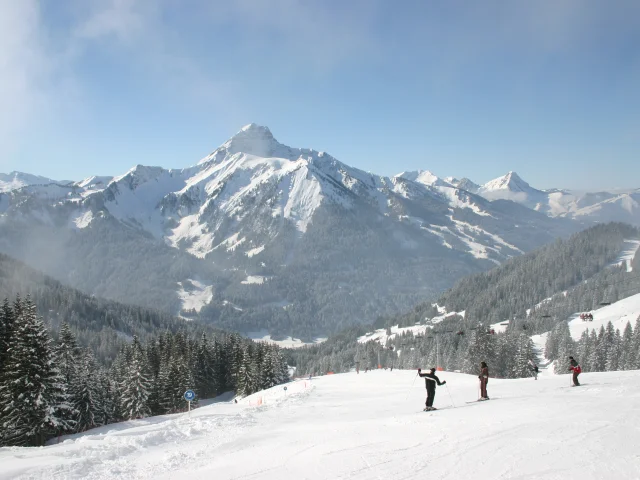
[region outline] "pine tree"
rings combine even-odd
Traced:
[[[217,373],[215,369],[216,361],[212,347],[208,341],[206,333],[203,333],[197,348],[197,354],[194,360],[194,365],[196,384],[196,392],[200,398],[207,398],[215,396],[217,388],[216,382],[217,378]]]
[[[582,359],[582,363],[581,368],[586,372],[590,371],[590,358],[591,346],[589,334],[589,330],[584,330],[581,335],[577,348],[577,352],[578,358]]]
[[[613,339],[612,343],[608,351],[606,365],[606,371],[617,371],[621,354],[622,341],[619,329],[616,329]]]
[[[14,319],[14,331],[9,343],[8,358],[4,366],[2,380],[0,384],[0,420],[2,427],[2,443],[6,445],[37,446],[42,445],[51,436],[61,432],[71,430],[72,426],[68,420],[71,407],[67,401],[62,378],[55,364],[55,358],[51,339],[31,300],[28,296],[23,303],[19,298],[14,309],[18,314]]]
[[[640,315],[636,320],[634,327],[633,332],[632,346],[630,354],[630,362],[632,362],[631,369],[640,369]]]
[[[131,359],[126,369],[125,380],[121,386],[122,390],[122,405],[124,417],[130,419],[145,418],[149,413],[148,399],[151,385],[149,377],[146,359],[143,349],[137,337],[134,336],[132,345],[130,347],[130,355]]]
[[[530,337],[522,332],[518,338],[515,360],[513,364],[512,376],[516,378],[527,377],[531,376],[530,370],[528,364],[529,360],[533,358],[533,343]]]
[[[556,331],[558,346],[557,357],[554,363],[554,369],[556,373],[564,373],[569,371],[569,364],[570,366],[569,356],[578,356],[574,352],[576,346],[571,336],[567,322],[566,321],[558,324]]]
[[[62,378],[64,390],[66,391],[69,403],[74,407],[75,411],[66,411],[70,416],[68,423],[74,425],[74,429],[63,433],[71,433],[78,430],[77,419],[77,415],[78,391],[81,387],[81,383],[78,377],[78,369],[80,361],[81,353],[78,347],[76,340],[67,323],[63,322],[60,328],[58,342],[55,348],[56,362]]]
[[[597,342],[595,350],[594,368],[593,371],[597,372],[601,372],[605,371],[607,355],[607,341],[604,327],[602,325],[597,337]]]
[[[82,356],[73,388],[74,394],[74,406],[78,412],[77,419],[76,431],[80,432],[85,431],[99,425],[103,407],[100,403],[100,397],[99,390],[101,386],[98,382],[97,369],[93,355],[87,350]]]
[[[8,299],[5,298],[2,307],[0,307],[0,374],[1,374],[3,366],[6,360],[9,344],[13,329],[14,318],[14,314]]]
[[[251,350],[248,345],[243,348],[243,355],[237,379],[237,388],[236,393],[241,396],[247,396],[257,391],[257,386],[255,366],[253,359]]]

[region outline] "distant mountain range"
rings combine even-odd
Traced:
[[[468,179],[440,178],[427,171],[405,172],[390,178],[352,168],[326,153],[308,149],[292,148],[278,142],[266,127],[250,124],[194,166],[176,170],[138,165],[119,177],[92,177],[76,182],[59,182],[16,172],[0,177],[0,250],[23,260],[74,287],[112,299],[164,309],[188,318],[201,318],[226,328],[312,338],[351,324],[372,322],[377,316],[407,310],[422,299],[435,297],[464,275],[483,270],[580,229],[587,223],[621,219],[638,225],[637,192],[575,195],[564,191],[546,192],[534,189],[512,172],[480,187]]]

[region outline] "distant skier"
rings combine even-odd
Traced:
[[[418,375],[423,378],[425,378],[425,384],[427,392],[426,406],[425,411],[437,410],[433,406],[434,398],[435,400],[436,384],[439,386],[446,384],[446,381],[441,382],[435,374],[436,368],[431,368],[429,373],[422,374],[420,369],[418,369]]]
[[[578,380],[578,377],[581,372],[581,368],[577,361],[575,360],[573,356],[569,356],[570,362],[570,366],[569,371],[573,371],[573,386],[580,386],[580,384]]]
[[[531,360],[528,361],[529,367],[530,371],[531,370],[535,380],[537,380],[539,369],[537,365]]]
[[[481,396],[480,400],[489,400],[487,393],[487,387],[489,376],[489,370],[486,362],[482,361],[480,367],[481,365],[481,372],[479,376],[480,384]]]

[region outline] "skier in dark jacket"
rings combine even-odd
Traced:
[[[487,387],[489,376],[489,370],[487,364],[483,361],[480,366],[481,366],[481,372],[479,376],[480,384],[481,396],[480,400],[489,400],[487,392]]]
[[[420,369],[418,369],[418,374],[420,377],[425,378],[425,384],[427,392],[426,406],[425,411],[437,410],[433,406],[435,395],[436,389],[436,385],[440,386],[446,384],[446,380],[441,382],[435,374],[436,368],[431,368],[429,373],[422,374]]]
[[[569,358],[570,362],[570,366],[569,371],[573,371],[573,386],[580,386],[580,384],[578,380],[578,376],[581,372],[581,368],[578,363],[574,358],[575,357],[570,356]]]

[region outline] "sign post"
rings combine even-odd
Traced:
[[[187,390],[184,394],[184,398],[188,403],[188,407],[189,417],[190,415],[190,410],[191,400],[192,402],[195,398],[195,392],[191,390]]]
[[[287,392],[286,394],[287,390],[287,386],[284,386],[285,396],[286,396]]]

